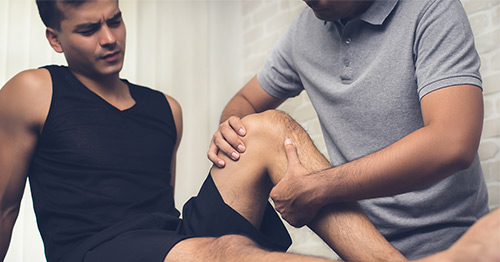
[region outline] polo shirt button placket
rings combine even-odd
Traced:
[[[352,39],[349,37],[345,37],[343,41],[343,56],[342,63],[344,67],[342,71],[341,77],[342,81],[346,84],[351,82],[352,78],[352,72],[350,56],[349,47],[350,49],[350,44],[352,43]]]

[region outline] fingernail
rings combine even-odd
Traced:
[[[242,127],[241,129],[238,130],[240,131],[238,131],[240,135],[245,135],[245,131]]]
[[[292,140],[288,138],[285,140],[285,145],[289,145],[293,144]]]
[[[235,152],[234,152],[230,155],[234,158],[232,159],[237,159],[239,155]]]
[[[238,149],[239,152],[244,152],[245,151],[245,147],[242,145],[238,145],[237,149]]]
[[[225,165],[224,161],[220,160],[216,163],[218,163],[219,167],[221,167]]]

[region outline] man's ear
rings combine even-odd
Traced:
[[[61,44],[58,38],[59,36],[59,32],[56,30],[52,28],[47,27],[46,30],[46,38],[48,39],[49,43],[54,50],[58,53],[63,53],[63,49]]]

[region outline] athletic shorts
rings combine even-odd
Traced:
[[[225,204],[212,179],[211,175],[209,174],[196,197],[191,198],[183,207],[183,219],[168,215],[159,213],[143,215],[131,219],[131,223],[108,229],[97,237],[93,237],[94,241],[87,241],[63,261],[73,261],[96,262],[108,261],[135,262],[143,261],[152,262],[162,262],[167,254],[173,246],[184,239],[196,237],[217,237],[229,234],[237,234],[246,236],[254,241],[264,249],[275,251],[286,251],[291,244],[291,239],[281,220],[268,202],[261,227],[257,229],[243,217],[229,206]]]

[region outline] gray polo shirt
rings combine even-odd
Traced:
[[[258,75],[259,84],[272,96],[282,98],[297,96],[303,89],[307,92],[318,115],[332,164],[337,166],[381,150],[423,126],[420,104],[420,99],[428,93],[438,89],[460,84],[470,84],[481,88],[481,80],[479,72],[480,62],[474,46],[473,37],[466,15],[459,0],[376,0],[364,14],[344,25],[339,22],[325,22],[317,19],[310,8],[306,8],[293,23],[274,48]],[[457,173],[426,189],[390,197],[359,201],[365,212],[386,238],[409,258],[413,259],[442,250],[450,246],[474,221],[487,212],[487,192],[478,158],[467,170]]]

